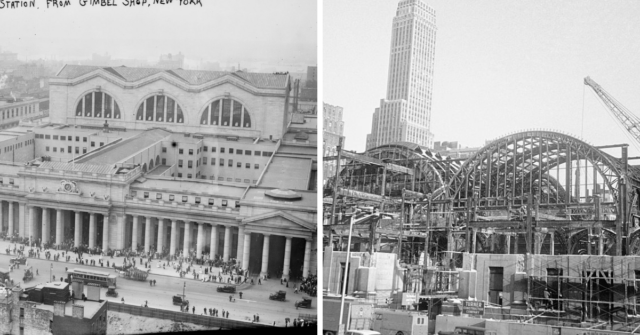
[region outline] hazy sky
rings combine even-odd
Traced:
[[[537,128],[555,129],[578,136],[595,145],[629,143],[631,155],[640,155],[640,145],[630,139],[600,102],[591,89],[583,85],[583,77],[590,76],[636,115],[640,114],[640,1],[630,0],[597,1],[593,0],[558,1],[542,0],[528,1],[482,0],[466,1],[433,0],[427,1],[436,11],[437,28],[431,128],[436,141],[459,141],[463,147],[483,146],[486,140],[500,137],[514,131]],[[371,131],[371,116],[386,92],[391,26],[398,1],[324,0],[324,102],[344,107],[346,149],[361,151],[365,149],[366,134]]]
[[[59,58],[91,58],[92,53],[108,53],[114,58],[158,59],[161,53],[183,53],[187,58],[224,61],[247,60],[263,60],[285,64],[302,62],[314,66],[317,62],[317,2],[313,0],[203,0],[203,7],[179,6],[175,0],[171,5],[153,5],[146,7],[123,7],[124,0],[114,0],[118,7],[81,7],[78,0],[71,0],[71,7],[46,9],[47,0],[35,0],[40,9],[0,9],[0,48],[19,53],[19,59],[55,56]]]

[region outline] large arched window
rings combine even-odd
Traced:
[[[136,118],[137,121],[163,122],[176,123],[184,123],[184,115],[181,106],[176,103],[175,100],[165,95],[155,95],[144,100],[140,105],[137,111]]]
[[[108,94],[103,92],[95,91],[86,94],[78,103],[76,110],[76,116],[81,117],[109,118],[116,119],[121,119],[121,113],[117,102]]]
[[[202,113],[200,123],[202,125],[208,125],[221,126],[234,127],[251,128],[251,118],[249,112],[243,104],[233,99],[220,99],[214,101],[205,108]]]

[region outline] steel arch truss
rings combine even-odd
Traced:
[[[494,141],[484,147],[463,163],[458,172],[451,180],[450,189],[452,198],[458,202],[473,197],[498,200],[523,198],[530,193],[535,194],[541,204],[568,204],[588,201],[588,193],[592,196],[595,189],[596,193],[609,195],[614,203],[618,200],[618,184],[621,176],[620,163],[613,157],[582,141],[564,134],[547,131],[529,131],[510,135]]]

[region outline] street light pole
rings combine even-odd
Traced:
[[[50,282],[52,282],[52,273],[53,263],[51,263],[50,270]]]
[[[354,207],[354,211],[350,219],[350,223],[348,239],[346,259],[345,266],[345,271],[343,275],[342,291],[341,300],[339,319],[339,327],[343,327],[343,317],[344,305],[346,289],[346,285],[349,274],[350,256],[350,249],[353,223],[355,219],[356,212]],[[338,333],[339,335],[344,334],[345,329],[339,328]]]

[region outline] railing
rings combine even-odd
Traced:
[[[227,319],[209,316],[190,314],[192,313],[165,310],[161,309],[137,306],[112,302],[107,302],[107,306],[108,310],[133,315],[154,318],[169,320],[176,322],[186,322],[201,325],[209,328],[232,329],[248,329],[272,327],[273,326],[268,325],[243,321]]]
[[[136,167],[131,171],[125,174],[117,174],[119,175],[107,174],[95,173],[78,171],[64,170],[59,170],[43,168],[35,166],[29,167],[24,167],[24,171],[28,173],[42,174],[53,175],[58,175],[62,177],[80,178],[87,179],[98,179],[117,180],[127,182],[138,174],[140,170],[140,167]]]
[[[154,206],[167,207],[167,206],[179,209],[192,210],[209,211],[214,212],[235,213],[239,213],[240,208],[222,207],[199,204],[189,203],[183,203],[175,201],[170,201],[151,199],[147,199],[135,197],[131,197],[130,195],[126,195],[125,199],[134,203],[137,204],[149,205]]]

